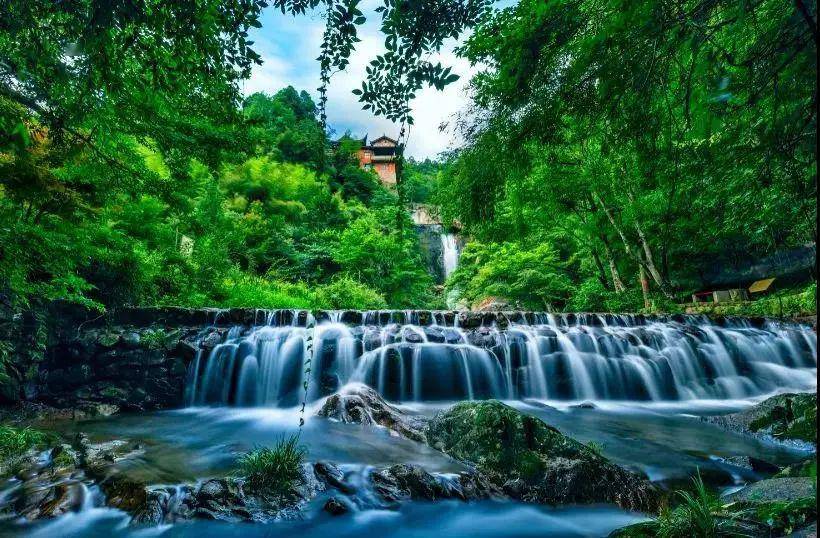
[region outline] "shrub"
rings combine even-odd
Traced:
[[[307,450],[299,444],[299,435],[293,435],[289,437],[283,437],[272,447],[263,447],[257,448],[241,456],[238,461],[241,474],[245,476],[249,486],[258,491],[279,494],[287,493],[301,475],[301,467]]]
[[[329,284],[318,286],[314,291],[314,297],[313,304],[314,308],[329,309],[379,309],[386,308],[387,304],[383,295],[369,287],[347,276],[336,279]]]

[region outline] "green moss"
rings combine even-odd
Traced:
[[[788,466],[775,475],[774,478],[802,477],[817,478],[817,461],[815,457],[807,460]]]
[[[771,398],[765,402],[766,408],[760,416],[751,421],[749,428],[753,431],[766,431],[779,438],[800,440],[808,442],[816,443],[816,425],[817,413],[816,394],[785,394]]]
[[[77,464],[78,459],[76,453],[72,450],[67,448],[62,450],[54,457],[53,462],[53,466],[60,468],[71,467]]]
[[[527,480],[535,479],[543,470],[545,461],[551,458],[562,457],[573,459],[589,459],[598,457],[591,449],[565,436],[536,418],[523,414],[499,401],[492,400],[481,402],[463,402],[440,414],[431,422],[428,433],[431,443],[456,458],[473,462],[485,471],[518,477]]]

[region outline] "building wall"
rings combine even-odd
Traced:
[[[375,171],[384,185],[395,186],[396,182],[396,165],[395,161],[387,162],[374,162],[372,150],[362,149],[358,152],[359,163],[361,168]]]
[[[396,162],[390,162],[384,163],[382,162],[373,163],[374,168],[380,179],[385,184],[391,186],[395,186],[397,181],[396,176]]]

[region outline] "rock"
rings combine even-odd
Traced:
[[[507,300],[500,297],[490,296],[485,298],[473,305],[473,310],[479,312],[498,312],[511,310],[511,306]]]
[[[222,335],[218,332],[214,331],[207,335],[200,343],[200,347],[203,349],[209,350],[214,348],[222,342]]]
[[[122,335],[121,340],[124,345],[129,348],[137,348],[140,346],[141,338],[140,334],[136,332],[127,332]]]
[[[325,504],[323,507],[323,510],[334,516],[343,515],[349,511],[349,507],[344,501],[337,497],[331,497]]]
[[[344,474],[339,468],[332,464],[327,462],[318,462],[314,464],[314,472],[318,479],[322,480],[328,485],[344,493],[352,493],[356,489],[344,481]]]
[[[782,440],[788,440],[816,444],[817,430],[816,426],[817,408],[817,393],[788,393],[774,396],[738,413],[716,416],[701,417],[702,420],[711,423],[728,430],[743,434],[760,435],[770,436]]]
[[[506,492],[527,501],[553,504],[606,502],[613,503],[630,510],[653,511],[659,504],[660,492],[648,481],[614,464],[582,444],[568,437],[534,417],[528,416],[498,401],[491,400],[482,402],[465,402],[439,414],[431,421],[426,433],[429,444],[459,460],[472,463],[496,485],[504,488]]]
[[[146,483],[135,479],[123,473],[116,473],[106,478],[100,483],[100,487],[106,496],[106,503],[110,506],[132,513],[139,512],[145,509],[148,504],[148,491]]]
[[[726,496],[726,500],[733,502],[739,501],[756,503],[776,501],[787,502],[814,496],[816,491],[816,479],[808,477],[796,477],[792,478],[775,478],[763,480],[752,484],[738,491]]]
[[[40,480],[35,480],[27,483],[16,492],[12,505],[15,513],[29,520],[57,517],[70,511],[78,509],[82,503],[84,492],[82,485],[76,481],[59,482],[50,484]]]
[[[389,503],[407,499],[432,501],[443,499],[456,499],[465,500],[484,499],[494,496],[499,496],[500,491],[485,480],[471,472],[463,472],[454,477],[432,474],[417,465],[397,464],[372,474],[371,478],[376,492]]]
[[[817,472],[817,463],[816,456],[813,456],[801,462],[795,463],[784,468],[777,473],[773,478],[798,477],[809,477],[816,476]]]
[[[344,423],[354,423],[368,425],[380,425],[394,432],[403,437],[420,442],[427,441],[423,432],[424,424],[424,418],[407,416],[385,402],[375,390],[363,385],[347,386],[344,391],[330,396],[317,414],[321,416],[334,419]]]

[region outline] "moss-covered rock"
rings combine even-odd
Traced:
[[[658,490],[649,482],[614,464],[588,447],[568,437],[536,418],[522,413],[498,401],[491,401],[461,403],[437,415],[428,426],[427,439],[432,446],[460,460],[472,463],[511,496],[530,501],[554,504],[569,503],[611,502],[628,509],[653,510],[658,506],[660,495]]]
[[[817,431],[817,399],[816,394],[782,394],[769,399],[762,403],[767,404],[760,415],[752,421],[749,426],[751,431],[765,431],[778,438],[793,439],[816,443]]]
[[[756,435],[771,436],[782,440],[807,442],[816,444],[817,430],[817,393],[788,393],[774,396],[767,399],[746,410],[726,415],[707,417],[702,419],[734,432]]]

